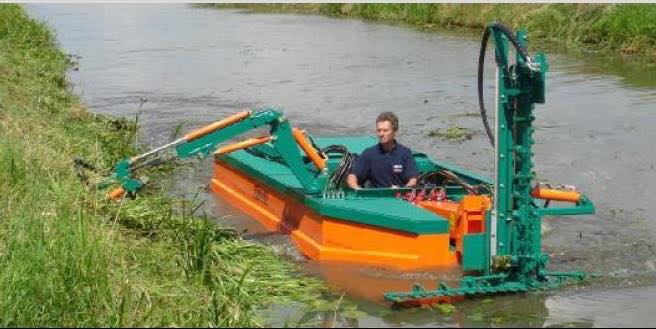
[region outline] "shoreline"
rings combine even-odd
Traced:
[[[140,149],[135,144],[137,121],[90,113],[70,89],[65,73],[76,63],[59,48],[53,34],[45,24],[29,17],[20,5],[1,4],[0,9],[0,70],[5,78],[0,83],[0,188],[4,191],[0,210],[0,289],[4,297],[0,305],[0,323],[4,326],[49,327],[58,326],[108,327],[113,326],[257,327],[270,325],[264,311],[272,304],[298,303],[308,307],[303,311],[312,312],[314,307],[334,298],[319,279],[303,275],[297,265],[276,255],[269,247],[245,241],[233,230],[218,226],[205,215],[194,213],[197,200],[175,200],[166,193],[167,186],[151,183],[136,200],[127,199],[119,203],[105,199],[107,190],[99,191],[81,182],[72,165],[73,158],[79,156],[107,171],[119,160],[138,153]],[[174,173],[176,167],[169,165],[148,174],[155,178]]]
[[[656,64],[656,4],[421,4],[374,4],[348,3],[346,4],[199,4],[200,7],[223,9],[242,9],[259,13],[287,13],[320,15],[341,18],[356,18],[391,24],[399,24],[420,29],[425,31],[455,29],[462,33],[478,36],[489,22],[500,21],[514,29],[521,27],[528,30],[532,48],[537,45],[559,52],[574,51],[580,53],[592,53],[634,59]]]

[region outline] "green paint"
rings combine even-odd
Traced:
[[[486,250],[489,243],[487,236],[487,234],[468,234],[464,236],[463,246],[462,265],[463,271],[485,271],[487,266],[488,253],[484,252],[480,252]]]

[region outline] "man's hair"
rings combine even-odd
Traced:
[[[378,116],[376,120],[376,123],[385,121],[389,121],[391,123],[393,131],[398,131],[398,118],[394,113],[390,112],[383,112],[378,115]]]

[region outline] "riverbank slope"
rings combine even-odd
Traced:
[[[116,203],[105,199],[105,191],[97,191],[82,184],[72,165],[72,158],[80,156],[106,170],[119,159],[135,154],[136,121],[93,115],[85,109],[66,81],[66,72],[74,60],[57,48],[54,37],[45,25],[29,18],[21,6],[2,4],[0,8],[0,127],[0,291],[0,325],[7,326],[46,327],[221,326],[267,326],[263,312],[270,304],[296,302],[310,306],[319,301],[326,290],[318,280],[299,275],[293,264],[283,261],[268,248],[244,241],[233,231],[218,227],[205,217],[194,213],[195,202],[168,198],[163,186],[153,186],[137,199]]]
[[[491,21],[499,21],[513,28],[523,27],[527,29],[533,46],[540,43],[559,50],[573,50],[640,57],[650,62],[656,62],[656,5],[652,4],[430,4],[423,3],[408,4],[350,4],[216,4],[204,5],[220,8],[240,8],[263,12],[280,12],[318,14],[340,17],[355,17],[379,21],[409,25],[425,29],[442,28],[463,28],[477,34]]]

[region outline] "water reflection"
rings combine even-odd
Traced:
[[[570,52],[568,55],[584,63],[584,65],[578,65],[575,70],[580,73],[595,76],[616,76],[620,78],[623,85],[630,87],[644,88],[653,90],[656,86],[656,63],[651,63],[635,56],[624,57],[619,55],[609,55],[603,56],[586,54],[578,52]],[[656,92],[653,95],[652,101],[656,100]]]

